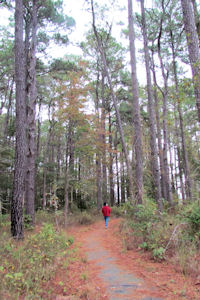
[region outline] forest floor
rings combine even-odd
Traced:
[[[200,284],[196,283],[189,277],[187,277],[175,270],[174,266],[166,262],[156,262],[150,259],[148,254],[136,248],[131,250],[126,250],[123,239],[119,230],[121,219],[110,218],[109,227],[105,229],[103,220],[90,225],[85,225],[73,226],[67,230],[67,235],[74,236],[74,243],[71,248],[71,259],[67,262],[67,272],[63,265],[66,265],[66,261],[60,261],[54,280],[50,281],[44,290],[51,289],[51,299],[62,300],[76,300],[80,299],[95,300],[116,300],[120,299],[127,300],[176,300],[180,299],[195,300],[200,299]]]

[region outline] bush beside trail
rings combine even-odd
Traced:
[[[5,219],[0,221],[1,226],[0,251],[1,260],[0,267],[0,299],[18,299],[19,296],[28,295],[30,299],[34,299],[44,292],[42,286],[54,276],[56,267],[56,263],[59,259],[59,257],[65,257],[67,254],[68,247],[73,243],[73,237],[66,237],[65,233],[61,231],[56,231],[53,225],[48,223],[43,223],[40,229],[36,228],[35,232],[27,232],[25,240],[18,242],[10,238],[8,229],[9,221]]]
[[[126,211],[126,217],[121,226],[121,230],[127,250],[130,250],[136,247],[151,254],[151,258],[158,261],[166,260],[170,261],[182,272],[193,276],[197,278],[200,274],[200,258],[199,254],[200,244],[200,207],[198,203],[194,203],[186,206],[176,207],[170,212],[166,210],[162,213],[158,213],[156,206],[152,201],[147,201],[146,205],[141,205],[133,206],[128,203],[117,209],[122,212]]]

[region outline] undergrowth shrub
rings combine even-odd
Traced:
[[[35,299],[36,295],[39,296],[42,291],[42,285],[50,279],[54,274],[55,265],[54,264],[55,260],[58,256],[58,253],[65,255],[68,247],[73,243],[73,238],[66,238],[65,234],[61,232],[56,232],[52,224],[45,223],[40,232],[33,234],[29,234],[25,241],[17,242],[12,239],[5,233],[3,233],[4,239],[0,239],[0,255],[1,259],[0,268],[0,298],[5,299],[11,295],[16,299],[21,295],[29,295],[29,299]]]
[[[195,203],[191,205],[186,207],[186,208],[183,212],[184,217],[185,215],[186,220],[189,224],[191,228],[191,236],[195,236],[196,235],[200,237],[200,208],[199,204]]]
[[[126,210],[123,205],[119,207],[117,206],[115,206],[111,207],[111,212],[112,216],[119,217],[125,216],[126,214]]]
[[[85,211],[86,212],[83,212],[79,215],[78,220],[79,224],[83,225],[87,225],[91,224],[95,222],[95,218],[90,214]]]
[[[1,214],[0,217],[0,229],[3,228],[5,228],[9,226],[10,224],[10,220],[8,215],[7,214],[3,215],[5,214]]]
[[[40,225],[47,223],[51,224],[55,224],[55,218],[53,217],[55,214],[55,212],[53,212],[45,210],[38,210],[36,214],[36,222],[39,226]]]
[[[157,211],[156,205],[149,200],[145,205],[138,205],[134,207],[128,215],[127,222],[122,222],[125,224],[121,229],[126,237],[126,241],[127,249],[130,249],[134,247],[138,247],[141,249],[150,251],[152,256],[155,260],[170,259],[185,273],[192,273],[196,275],[200,275],[200,259],[198,253],[200,246],[200,208],[198,204],[192,204],[192,205],[176,207],[171,213],[167,212],[159,213]],[[131,242],[135,246],[130,246]]]

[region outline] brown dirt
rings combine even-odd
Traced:
[[[90,242],[96,241],[114,258],[118,267],[132,274],[136,277],[144,281],[145,285],[139,290],[136,289],[132,297],[123,299],[146,299],[140,296],[145,295],[151,296],[147,299],[151,299],[180,300],[178,299],[196,300],[200,300],[200,284],[195,284],[191,277],[187,277],[175,270],[174,266],[166,262],[159,263],[151,260],[147,254],[137,249],[132,249],[127,251],[123,244],[123,240],[120,235],[119,230],[120,219],[111,219],[109,223],[109,228],[105,230],[103,220],[88,226],[74,226],[67,231],[67,235],[72,235],[74,238],[74,243],[71,248],[74,258],[68,264],[67,270],[63,266],[67,261],[60,261],[59,266],[54,279],[49,282],[45,289],[46,299],[67,300],[76,300],[80,299],[95,300],[111,300],[107,284],[100,276],[101,268],[97,260],[88,260],[87,256],[88,248],[88,239]],[[49,291],[51,291],[51,296],[47,296]]]

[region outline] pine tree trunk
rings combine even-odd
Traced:
[[[91,4],[93,21],[93,28],[94,32],[97,42],[99,51],[101,55],[102,60],[104,67],[104,71],[105,71],[109,86],[111,94],[111,96],[115,110],[118,128],[120,135],[122,145],[125,156],[129,180],[130,188],[131,199],[129,200],[134,201],[133,184],[132,169],[130,163],[127,149],[124,136],[119,110],[117,104],[117,100],[114,91],[113,86],[109,72],[103,47],[96,28],[95,23],[95,17],[93,4],[93,0],[91,0]]]
[[[161,90],[163,98],[163,157],[164,167],[163,169],[164,173],[163,175],[164,183],[166,190],[166,197],[168,198],[165,198],[169,203],[170,206],[174,205],[173,204],[171,186],[169,175],[168,153],[168,128],[167,124],[168,112],[167,106],[168,92],[168,71],[166,74],[161,54],[161,44],[162,28],[162,24],[163,20],[161,19],[159,36],[158,37],[158,55],[160,63],[161,71],[164,83],[164,90]]]
[[[64,203],[65,203],[64,208],[64,218],[65,228],[67,224],[67,217],[69,205],[69,181],[70,163],[70,151],[72,144],[71,146],[72,140],[72,129],[73,127],[72,120],[69,120],[68,129],[68,130],[66,134],[66,149],[65,166],[65,186]]]
[[[110,202],[111,206],[113,206],[115,202],[114,189],[114,182],[113,177],[114,179],[113,168],[113,153],[112,149],[113,145],[112,136],[112,131],[111,116],[109,111],[109,146],[110,150],[109,161],[109,173],[110,189]]]
[[[159,106],[159,104],[157,92],[157,83],[155,67],[154,58],[154,54],[152,49],[152,68],[154,87],[154,92],[155,108],[156,118],[157,134],[159,158],[160,166],[161,186],[161,194],[162,198],[167,199],[166,188],[164,184],[164,176],[163,178],[164,170],[164,166],[163,155],[161,137],[161,125],[159,111],[160,111]],[[153,47],[152,48],[153,50]]]
[[[191,0],[181,0],[183,15],[184,27],[186,35],[189,54],[189,57],[192,70],[193,79],[195,96],[199,123],[200,123],[200,58],[199,41],[196,29],[195,19],[193,7]]]
[[[56,181],[58,184],[59,178],[60,180],[61,166],[61,137],[59,134],[57,144],[57,161],[56,176]]]
[[[102,192],[101,175],[101,164],[100,159],[98,154],[97,153],[96,160],[96,175],[97,191],[97,208],[99,211],[102,205]]]
[[[183,183],[183,169],[181,159],[181,148],[179,140],[179,134],[178,125],[178,121],[176,116],[176,112],[174,113],[175,123],[175,132],[177,140],[177,148],[176,148],[178,163],[178,172],[177,176],[179,176],[180,184],[180,188],[183,202],[185,199],[185,191]]]
[[[49,105],[49,119],[50,125],[48,134],[46,144],[46,149],[44,149],[44,154],[43,152],[44,159],[43,176],[43,194],[42,205],[43,209],[45,209],[47,204],[47,197],[46,199],[47,192],[46,187],[47,187],[46,183],[48,167],[47,169],[47,163],[49,162],[50,152],[50,145],[52,130],[52,123],[50,121],[50,110],[51,102]]]
[[[15,69],[16,91],[16,142],[15,163],[14,178],[13,191],[13,195],[11,205],[11,232],[13,237],[17,239],[21,239],[24,237],[23,226],[23,210],[24,188],[25,173],[26,161],[26,133],[25,122],[26,118],[25,97],[25,76],[24,53],[23,30],[23,0],[16,0],[15,5]]]
[[[116,131],[114,144],[115,152],[115,160],[116,172],[116,176],[117,192],[117,204],[120,205],[120,191],[119,178],[119,174],[118,159],[118,153],[117,146],[118,144],[117,133]]]
[[[155,199],[159,210],[162,211],[163,207],[161,197],[160,175],[159,167],[158,162],[158,152],[156,138],[156,121],[154,108],[153,97],[153,93],[151,77],[150,68],[150,62],[148,46],[147,33],[145,14],[144,4],[144,0],[141,0],[142,25],[143,35],[144,44],[145,60],[146,72],[147,82],[148,104],[149,117],[150,137],[151,156],[152,160],[152,169],[153,177],[155,192]]]
[[[35,221],[35,173],[36,143],[35,145],[36,137],[35,139],[36,122],[35,118],[36,112],[36,100],[37,96],[36,83],[36,49],[37,27],[37,1],[33,0],[32,15],[32,26],[31,31],[32,35],[31,46],[29,50],[29,62],[27,76],[28,74],[27,96],[28,100],[27,109],[27,140],[28,144],[27,163],[26,186],[25,192],[26,210],[26,214],[31,217],[30,223],[33,225]]]
[[[64,226],[67,227],[67,218],[69,203],[69,173],[68,158],[66,154],[66,158],[65,173],[65,186],[64,203]]]
[[[192,183],[191,179],[189,166],[188,155],[186,148],[185,137],[183,121],[183,117],[181,107],[179,96],[178,76],[177,75],[176,57],[175,50],[173,33],[171,30],[170,34],[171,38],[171,42],[173,61],[173,67],[174,75],[176,90],[176,94],[177,104],[179,119],[179,123],[181,134],[181,140],[182,148],[184,163],[185,182],[186,190],[186,194],[187,198],[192,199]]]
[[[124,165],[123,152],[120,152],[120,157],[121,155],[120,159],[121,163],[120,165],[120,169],[121,185],[121,203],[125,203],[125,178]]]
[[[97,208],[98,212],[101,208],[102,206],[102,170],[101,166],[102,154],[99,148],[97,146],[96,157],[96,180],[97,196],[96,194],[97,200]],[[101,145],[102,139],[101,135],[99,132],[100,126],[100,122],[99,103],[99,96],[98,92],[99,86],[99,71],[97,75],[96,95],[96,104],[95,108],[97,116],[98,132],[98,140],[100,143]]]
[[[132,85],[133,107],[133,115],[134,133],[134,137],[135,159],[135,175],[136,191],[136,195],[137,203],[142,203],[143,195],[143,177],[142,148],[142,139],[141,122],[140,118],[139,97],[138,84],[136,70],[136,65],[135,42],[135,35],[134,30],[133,17],[132,0],[128,0],[128,13],[129,35],[130,54],[131,66],[131,73]]]
[[[174,156],[172,152],[173,151],[171,143],[171,137],[169,132],[168,138],[169,152],[169,163],[170,171],[171,185],[172,193],[176,193],[175,183],[174,174],[174,169],[173,156]]]
[[[106,117],[105,112],[105,80],[104,71],[102,72],[101,93],[102,103],[101,116],[102,134],[102,145],[103,149],[102,154],[102,195],[103,199],[107,199],[107,175],[106,156],[106,148],[105,129],[105,121]]]

